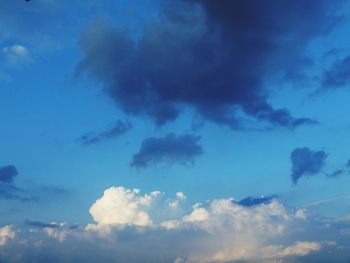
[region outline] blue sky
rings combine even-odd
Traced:
[[[68,243],[80,242],[75,239],[84,231],[99,231],[107,225],[118,230],[109,231],[116,235],[131,235],[139,247],[138,238],[152,239],[153,233],[144,217],[123,220],[123,213],[134,205],[126,206],[124,194],[131,193],[134,204],[140,205],[143,194],[158,191],[171,198],[177,193],[186,193],[186,204],[181,213],[174,217],[180,225],[200,221],[193,217],[199,206],[194,206],[191,214],[191,204],[202,203],[205,213],[213,221],[222,219],[215,214],[215,200],[239,200],[250,197],[257,202],[256,206],[243,208],[256,219],[264,208],[273,216],[275,208],[282,205],[287,210],[280,213],[281,218],[307,211],[309,216],[305,224],[297,223],[307,229],[322,227],[326,220],[333,220],[334,231],[322,237],[309,230],[295,240],[293,233],[279,243],[273,236],[274,244],[283,244],[285,250],[263,257],[260,262],[275,262],[277,255],[287,262],[313,262],[325,251],[336,249],[325,241],[333,241],[345,248],[339,257],[323,262],[344,262],[350,258],[350,248],[339,234],[350,230],[350,121],[349,116],[350,59],[349,59],[349,1],[222,1],[182,0],[178,1],[134,0],[84,1],[22,0],[0,2],[0,261],[17,262],[15,258],[1,252],[8,242],[15,253],[22,249],[19,240],[35,238],[16,229],[31,228],[49,233],[44,237],[38,234],[37,241],[64,236],[59,242],[63,248],[52,251],[51,248],[36,258],[34,248],[24,248],[28,251],[21,256],[29,262],[44,262],[46,253],[63,254],[66,235],[74,235],[74,240],[68,237]],[[232,251],[222,258],[202,253],[209,245],[198,244],[180,255],[167,254],[163,262],[254,262],[256,255],[233,258],[231,254],[240,254],[224,244],[224,251]],[[143,262],[127,250],[118,251],[119,258],[107,257],[106,262]],[[165,221],[158,210],[145,210],[159,228]],[[150,200],[171,206],[172,199],[150,194]],[[151,233],[145,237],[135,237],[134,227],[146,227]],[[108,203],[117,211],[108,218]],[[307,253],[288,254],[286,251],[300,251],[302,246]],[[191,239],[192,231],[178,234]],[[164,243],[175,238],[164,234]],[[79,234],[69,232],[78,224]],[[266,224],[273,227],[275,223],[266,219]],[[173,200],[182,202],[181,194]],[[126,189],[141,189],[141,193]],[[17,239],[10,233],[17,232]]]

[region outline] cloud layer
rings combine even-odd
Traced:
[[[0,261],[11,263],[16,262],[75,262],[79,261],[88,262],[167,262],[171,263],[264,262],[346,262],[350,257],[349,243],[350,223],[347,219],[337,220],[326,220],[311,216],[304,210],[288,208],[276,199],[271,198],[266,202],[257,202],[252,206],[245,206],[232,198],[208,200],[205,204],[199,204],[189,205],[183,192],[179,192],[172,198],[167,198],[166,194],[158,191],[142,194],[140,190],[121,187],[111,187],[91,206],[90,213],[96,222],[85,227],[54,222],[46,223],[27,221],[24,227],[6,226],[0,229]]]

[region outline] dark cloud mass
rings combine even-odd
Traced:
[[[188,134],[179,136],[171,133],[163,137],[157,138],[152,137],[145,139],[142,143],[141,148],[138,153],[134,154],[133,158],[131,162],[131,166],[142,168],[146,168],[149,164],[166,163],[179,163],[185,165],[193,163],[195,158],[202,154],[202,147],[198,143],[200,137]]]
[[[117,120],[113,127],[107,130],[101,132],[95,133],[89,133],[84,135],[79,138],[79,141],[84,145],[90,145],[99,143],[103,141],[119,137],[120,136],[131,130],[132,126],[128,121]]]
[[[329,30],[336,19],[329,6],[330,2],[321,0],[299,1],[273,0],[252,1],[248,0],[196,1],[187,1],[167,2],[160,17],[144,25],[141,36],[137,38],[126,30],[114,27],[107,21],[98,21],[87,28],[81,38],[80,43],[84,56],[76,71],[82,72],[102,83],[107,94],[128,114],[151,117],[159,125],[177,118],[184,106],[192,107],[206,119],[222,125],[227,125],[234,129],[241,129],[253,121],[261,121],[266,124],[292,128],[305,124],[315,123],[309,118],[294,118],[287,109],[276,109],[268,102],[269,96],[268,81],[277,74],[285,74],[292,71],[297,73],[298,61],[304,61],[303,52],[308,42],[314,37],[324,33]]]
[[[314,151],[306,147],[302,148],[297,148],[293,150],[290,156],[292,165],[292,170],[291,177],[294,184],[296,184],[301,177],[306,176],[310,176],[320,173],[325,164],[326,159],[328,155],[325,151]]]
[[[350,55],[342,60],[335,63],[329,70],[325,72],[323,82],[323,88],[341,88],[349,85],[350,83]]]
[[[14,178],[16,177],[18,173],[16,167],[12,165],[8,165],[6,166],[0,167],[0,182],[9,183],[13,183]]]

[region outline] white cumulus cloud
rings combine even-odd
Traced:
[[[15,231],[13,226],[9,225],[8,225],[1,228],[0,229],[0,247],[6,245],[8,241],[15,238]]]
[[[188,204],[185,194],[179,191],[173,198],[167,198],[165,193],[158,191],[143,194],[140,190],[121,187],[111,187],[91,206],[90,211],[95,223],[84,226],[72,226],[66,223],[52,223],[48,224],[37,222],[31,224],[30,229],[7,226],[0,228],[0,261],[9,263],[26,262],[45,263],[48,257],[55,263],[92,262],[109,262],[196,263],[253,262],[269,263],[286,262],[320,262],[346,262],[350,257],[350,246],[349,237],[350,223],[319,219],[301,210],[288,208],[276,199],[250,206],[241,205],[231,198],[210,200],[203,204]],[[327,256],[332,255],[331,261],[327,260]]]

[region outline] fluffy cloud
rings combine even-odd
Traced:
[[[183,193],[177,193],[176,198],[172,200],[170,199],[166,200],[163,192],[155,191],[144,195],[140,195],[140,189],[134,189],[132,190],[121,187],[113,187],[104,191],[104,195],[94,203],[90,210],[90,212],[95,221],[100,225],[113,225],[128,224],[142,226],[148,226],[154,223],[159,223],[165,217],[171,217],[178,213],[180,209],[179,204],[186,199]]]
[[[9,225],[8,225],[1,228],[0,229],[0,247],[6,245],[8,241],[15,238],[15,234],[16,234],[14,229],[13,226]]]
[[[325,164],[326,159],[328,155],[325,151],[314,151],[306,147],[302,148],[297,148],[293,150],[290,156],[292,164],[292,170],[291,177],[294,184],[296,184],[301,177],[306,176],[311,176],[320,173]]]
[[[101,132],[95,133],[91,133],[85,134],[79,138],[79,141],[84,145],[90,145],[99,143],[103,141],[119,137],[129,131],[132,127],[131,123],[127,121],[117,120],[115,124],[109,129]]]
[[[233,199],[215,199],[202,204],[187,205],[185,195],[180,192],[170,199],[163,193],[158,191],[142,194],[139,190],[120,187],[113,187],[106,190],[101,198],[92,205],[90,212],[96,223],[90,224],[84,228],[63,223],[54,223],[27,222],[27,226],[17,230],[12,227],[6,226],[0,230],[0,236],[5,236],[6,241],[0,249],[0,260],[10,263],[19,262],[51,262],[132,262],[207,263],[236,262],[344,262],[350,258],[350,246],[348,236],[350,225],[349,220],[335,221],[306,217],[305,210],[289,209],[276,199],[258,203],[252,206],[243,206]],[[330,254],[332,260],[326,261]]]
[[[193,163],[195,158],[202,154],[202,147],[198,143],[200,137],[188,134],[177,136],[171,133],[163,137],[157,138],[152,137],[144,139],[142,143],[141,148],[138,153],[134,154],[131,165],[139,168],[146,168],[149,164],[166,163],[179,163],[184,165]]]

